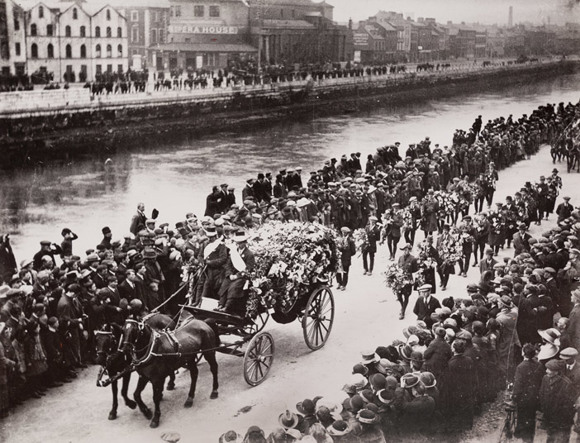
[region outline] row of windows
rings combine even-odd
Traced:
[[[37,44],[33,43],[31,46],[31,58],[35,59],[39,57],[39,49]],[[51,44],[47,44],[47,58],[54,58],[54,46]],[[65,46],[65,58],[73,58],[72,48],[70,44]],[[87,58],[86,47],[84,44],[80,46],[80,58]],[[102,55],[101,50],[101,45],[97,44],[95,48],[95,58],[101,58]],[[107,44],[106,49],[106,58],[112,58],[112,46]],[[117,57],[123,57],[123,49],[122,45],[117,45]],[[17,44],[17,55],[19,55],[21,45]]]
[[[209,13],[208,16],[212,18],[219,18],[221,14],[220,6],[216,5],[211,5],[207,8]],[[194,17],[200,18],[205,17],[205,5],[194,5]],[[181,17],[181,5],[170,6],[170,13],[171,17]]]
[[[53,24],[48,24],[46,30],[46,36],[53,36],[54,32]],[[38,32],[37,30],[37,26],[35,23],[31,23],[30,34],[32,36],[36,36]],[[72,37],[72,28],[68,24],[65,28],[65,37]],[[86,27],[81,25],[80,30],[80,37],[86,37]],[[95,29],[95,37],[101,37],[101,30],[98,25]],[[112,28],[107,26],[106,31],[106,37],[112,37]],[[118,26],[117,31],[117,38],[122,38],[122,28]]]
[[[156,23],[161,21],[165,18],[163,14],[158,11],[152,12],[153,16],[153,20],[152,21]],[[131,22],[138,22],[139,20],[139,11],[133,10],[130,12],[130,16]],[[180,11],[180,6],[178,6],[178,7]]]
[[[38,9],[38,18],[44,18],[44,8],[41,4]],[[77,8],[73,8],[72,12],[73,18],[74,20],[78,19],[78,10]],[[108,8],[106,11],[106,20],[111,20],[111,12]]]
[[[162,28],[157,29],[153,28],[155,29],[151,29],[151,44],[160,43],[164,43],[164,33]],[[139,27],[135,24],[131,29],[131,43],[140,43],[140,36]]]

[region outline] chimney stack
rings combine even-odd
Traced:
[[[509,28],[513,27],[513,6],[509,6],[508,22],[508,26]]]

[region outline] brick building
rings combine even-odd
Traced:
[[[154,67],[159,71],[168,71],[178,69],[206,69],[213,70],[226,67],[229,61],[248,58],[256,55],[257,48],[250,45],[249,12],[248,4],[241,0],[170,0],[169,22],[167,41],[163,44],[159,43],[155,48],[151,48]]]
[[[129,65],[132,70],[139,71],[145,68],[156,66],[156,59],[157,49],[168,41],[168,33],[170,13],[170,5],[169,0],[120,0],[120,10],[127,20],[128,48]]]

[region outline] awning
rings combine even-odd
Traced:
[[[243,44],[201,43],[180,42],[176,43],[170,43],[151,47],[151,49],[162,51],[200,52],[209,52],[224,53],[231,52],[242,53],[257,52],[258,50],[252,46],[247,44]]]

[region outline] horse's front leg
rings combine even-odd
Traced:
[[[169,381],[166,389],[170,391],[175,389],[175,373],[173,370],[169,376]]]
[[[124,400],[126,406],[130,408],[131,409],[135,409],[136,407],[136,402],[132,400],[128,397],[128,389],[131,376],[130,372],[129,374],[124,375],[122,378],[122,385],[121,394]]]
[[[148,382],[146,378],[140,375],[134,394],[134,399],[136,403],[140,410],[147,419],[152,419],[152,413],[150,409],[145,405],[141,397],[141,394]]]
[[[159,424],[161,412],[160,411],[160,404],[162,397],[163,389],[165,378],[161,378],[160,380],[156,380],[152,382],[153,388],[153,397],[155,408],[153,416],[150,423],[150,428],[158,428]]]
[[[118,398],[118,384],[116,380],[111,384],[111,390],[113,398],[113,401],[112,408],[109,414],[108,419],[111,420],[115,420],[117,417],[118,401],[117,396]]]

